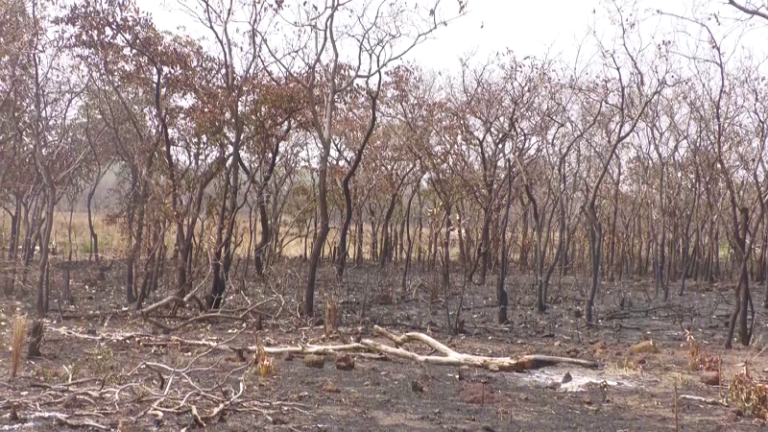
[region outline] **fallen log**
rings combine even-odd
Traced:
[[[572,358],[542,355],[526,355],[518,357],[491,357],[466,354],[455,351],[446,345],[423,333],[411,332],[398,336],[379,326],[374,326],[374,333],[393,342],[394,347],[369,339],[363,339],[358,343],[331,345],[303,345],[278,347],[265,345],[264,350],[267,354],[276,355],[289,353],[300,355],[335,355],[341,352],[373,353],[415,361],[419,363],[447,366],[467,366],[480,368],[492,371],[526,371],[561,364],[565,364],[594,369],[598,368],[599,364],[592,361]],[[169,345],[174,344],[203,347],[217,351],[237,353],[241,356],[246,353],[256,353],[259,349],[257,345],[247,346],[230,345],[226,341],[221,343],[210,341],[185,339],[174,336],[159,339],[143,334],[89,336],[69,331],[58,330],[67,336],[81,337],[87,339],[120,341],[132,338],[146,339],[141,342],[144,346]],[[400,347],[410,342],[418,342],[443,355],[421,355]]]
[[[369,351],[389,356],[407,359],[421,363],[448,366],[469,366],[481,368],[493,371],[520,371],[531,370],[561,364],[567,364],[594,369],[598,368],[598,363],[586,360],[562,357],[539,355],[528,355],[515,358],[507,357],[488,357],[459,353],[438,341],[422,333],[413,332],[398,336],[379,326],[374,326],[375,334],[383,336],[395,343],[397,347],[393,347],[368,339],[364,339],[359,343],[326,346],[316,345],[302,345],[294,347],[263,347],[268,354],[280,354],[289,353],[302,355],[311,354],[323,354],[328,355],[342,352]],[[255,352],[259,349],[255,346],[236,347],[218,344],[214,342],[186,340],[176,337],[171,337],[169,342],[195,346],[204,346],[214,349],[236,352]],[[421,355],[398,347],[409,342],[421,342],[444,356]]]
[[[405,358],[421,363],[448,366],[469,366],[481,368],[493,371],[520,371],[531,370],[558,364],[566,364],[595,369],[599,367],[597,363],[591,361],[571,358],[540,355],[528,355],[515,358],[507,357],[490,357],[465,354],[457,352],[442,343],[423,333],[411,332],[398,336],[379,326],[374,326],[374,332],[394,342],[397,347],[392,347],[367,339],[362,340],[361,344],[371,350],[395,357]],[[409,342],[421,342],[444,356],[422,355],[399,348],[399,347]]]

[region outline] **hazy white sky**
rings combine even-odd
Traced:
[[[493,52],[511,49],[519,56],[540,55],[550,50],[559,52],[575,46],[587,34],[588,28],[594,21],[593,10],[599,6],[599,0],[470,0],[468,14],[440,31],[436,36],[436,40],[428,41],[414,52],[414,58],[425,64],[438,69],[456,67],[460,55],[473,52],[480,58],[486,58]]]
[[[575,47],[588,36],[591,28],[606,30],[610,25],[605,18],[605,0],[469,0],[468,13],[445,28],[440,29],[433,38],[419,46],[409,54],[408,59],[432,69],[456,69],[459,65],[459,57],[475,51],[477,60],[486,59],[494,52],[510,49],[519,57],[530,55],[542,55],[548,52],[553,56],[561,56],[570,61],[575,54]],[[726,4],[726,0],[638,0],[638,10],[659,10],[689,16],[694,7],[701,9],[705,7],[727,16],[739,16]],[[152,13],[158,26],[163,29],[172,30],[182,24],[192,31],[191,19],[180,11],[177,0],[137,0],[140,7]],[[763,28],[742,39],[741,45],[764,52],[768,35],[768,29]],[[454,0],[443,0],[446,6],[455,9]]]

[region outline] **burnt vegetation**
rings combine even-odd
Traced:
[[[274,430],[711,430],[760,428],[768,415],[768,391],[761,377],[768,301],[768,89],[765,64],[745,41],[756,33],[767,35],[768,10],[757,2],[696,3],[687,15],[647,10],[643,2],[607,2],[574,57],[516,56],[509,50],[486,59],[462,56],[455,71],[433,71],[413,60],[422,43],[452,29],[472,5],[460,2],[185,0],[175,6],[191,26],[166,32],[131,0],[0,0],[0,318],[6,343],[0,359],[0,424],[11,428],[113,430],[242,430],[244,426]]]

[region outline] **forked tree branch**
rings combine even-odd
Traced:
[[[754,8],[749,6],[749,4],[741,4],[734,0],[728,0],[728,4],[733,7],[742,12],[753,17],[758,17],[763,19],[768,20],[768,11],[762,11],[762,7]]]

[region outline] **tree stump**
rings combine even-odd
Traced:
[[[30,334],[30,339],[28,347],[28,358],[42,357],[40,349],[42,344],[44,331],[44,326],[42,320],[36,319],[33,323]]]

